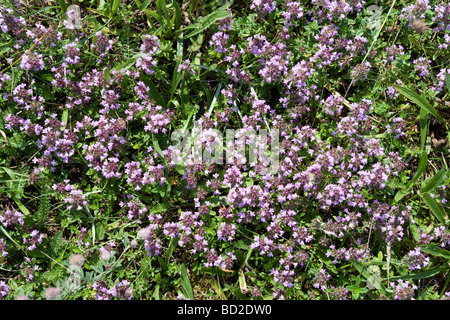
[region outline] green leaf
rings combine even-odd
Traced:
[[[107,80],[105,81],[109,83],[110,82],[111,74],[110,76],[110,71],[108,67],[105,67],[103,74],[104,74],[104,79]]]
[[[183,58],[183,34],[182,34],[178,37],[177,42],[177,48],[175,60],[177,61],[173,73],[172,81],[171,94],[171,101],[172,99],[174,94],[183,76],[183,72],[178,72],[178,68]]]
[[[57,258],[60,252],[61,247],[63,243],[63,233],[62,231],[58,231],[51,239],[49,243],[49,245],[47,249],[47,254],[53,258]]]
[[[15,201],[17,205],[24,215],[30,215],[30,212],[23,204],[18,198],[16,195],[13,195],[12,197],[14,201]]]
[[[415,241],[419,241],[420,239],[420,235],[418,231],[418,227],[416,225],[412,224],[411,223],[410,228],[411,232],[415,240]]]
[[[450,91],[450,75],[448,74],[446,74],[446,79],[445,77],[446,81],[446,85],[448,90]]]
[[[179,30],[181,25],[181,21],[182,15],[181,9],[179,5],[176,0],[173,0],[172,3],[173,8],[174,8],[175,26],[175,30]]]
[[[119,4],[121,0],[113,0],[112,2],[111,11],[110,18],[112,18],[116,12]]]
[[[143,11],[147,8],[151,1],[152,0],[145,0],[140,7],[140,10]]]
[[[157,4],[156,2],[158,12],[161,12],[164,16],[164,20],[167,21],[169,16],[167,8],[165,2],[165,0],[157,0]]]
[[[367,268],[361,263],[356,261],[352,261],[352,264],[360,273],[366,280],[372,280],[373,278],[373,276],[367,272]],[[387,297],[388,295],[383,284],[380,282],[378,282],[379,286],[379,288],[377,288],[381,293],[383,296]]]
[[[184,262],[181,266],[180,270],[181,278],[181,283],[185,294],[190,300],[194,300],[195,299],[193,293],[192,288],[188,275],[187,270],[184,264]]]
[[[167,107],[166,103],[162,97],[151,79],[146,75],[142,73],[141,73],[140,77],[143,82],[150,88],[149,96],[159,105],[166,109]]]
[[[446,215],[444,211],[440,205],[427,193],[423,194],[419,194],[429,207],[434,216],[437,218],[440,223],[445,224],[446,222]]]
[[[41,194],[39,201],[39,207],[36,213],[35,213],[39,227],[43,227],[45,224],[47,220],[51,206],[50,202],[50,198],[48,194]],[[41,193],[45,191],[44,187],[41,192]]]
[[[164,161],[165,163],[165,158],[159,145],[159,143],[155,135],[152,135],[152,139],[153,147],[155,150]]]
[[[422,252],[424,252],[432,255],[437,257],[441,257],[450,260],[450,251],[443,249],[436,245],[423,245],[421,246],[420,247]]]
[[[421,149],[424,150],[425,148],[426,139],[428,134],[428,114],[426,110],[422,108],[421,107],[420,114],[420,122],[419,120],[421,139]]]
[[[179,238],[177,237],[171,239],[169,247],[166,253],[165,261],[167,265],[168,264],[169,264],[170,259],[175,248],[178,242]]]
[[[153,214],[163,212],[165,212],[172,206],[171,203],[167,202],[162,203],[158,204],[150,209],[150,213]]]
[[[0,54],[2,54],[6,52],[9,52],[14,44],[15,40],[16,39],[11,39],[10,41],[0,44]]]
[[[413,185],[422,175],[426,168],[428,159],[427,152],[423,150],[419,160],[418,169],[414,177],[404,189],[399,190],[396,194],[394,198],[395,201],[398,202],[407,194]]]
[[[65,1],[63,0],[58,0],[59,6],[60,4],[62,14],[65,14],[67,10],[67,5]]]
[[[216,90],[215,94],[211,102],[210,107],[207,113],[208,116],[211,115],[217,100],[221,91],[222,85],[223,84],[221,80]]]
[[[0,225],[0,231],[2,231],[5,236],[15,244],[18,248],[22,248],[21,245],[16,242],[11,236],[3,227],[4,226]]]
[[[64,125],[62,127],[63,130],[67,125],[68,123],[69,112],[69,108],[68,110],[67,108],[63,110],[63,115],[62,113],[61,121]]]
[[[443,168],[441,170],[436,173],[433,177],[434,178],[429,179],[426,185],[422,188],[421,193],[428,193],[430,192],[440,185],[441,181],[444,179],[447,172],[448,171]]]
[[[428,278],[433,276],[443,271],[448,271],[448,268],[442,267],[438,268],[436,268],[431,270],[419,273],[412,274],[404,276],[392,277],[389,279],[394,280],[400,279],[405,280],[415,280]],[[422,250],[422,251],[426,252],[423,250]]]
[[[443,123],[445,123],[445,121],[436,110],[426,99],[407,88],[398,85],[394,85],[394,88],[407,98],[411,100],[415,103],[421,108],[432,114],[437,119]]]
[[[227,18],[230,14],[226,9],[231,3],[228,4],[224,6],[223,6],[202,19],[198,22],[192,25],[185,28],[184,29],[184,30],[191,29],[197,29],[190,33],[185,36],[186,39],[198,34],[202,32],[214,23],[219,20],[221,20]]]

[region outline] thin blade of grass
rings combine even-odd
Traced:
[[[218,9],[202,19],[199,22],[192,25],[186,28],[184,28],[184,30],[189,29],[197,29],[195,30],[185,36],[186,39],[196,35],[202,32],[217,21],[220,20],[227,18],[230,14],[226,9],[232,4],[230,3],[228,4],[223,6],[219,8]]]
[[[420,116],[420,122],[419,120],[421,139],[421,149],[424,150],[429,127],[428,122],[428,114],[426,110],[422,108],[421,107]]]
[[[438,187],[442,180],[444,179],[447,172],[448,171],[443,168],[435,174],[432,178],[428,180],[427,184],[422,188],[421,193],[428,193],[435,189],[437,187]]]
[[[22,248],[21,245],[16,242],[7,231],[7,230],[4,229],[2,225],[0,225],[0,231],[11,241],[19,248]]]
[[[394,88],[401,93],[401,94],[415,103],[421,108],[426,110],[427,112],[431,114],[437,119],[443,123],[445,123],[445,121],[442,117],[436,110],[426,99],[409,89],[398,85],[394,85]]]
[[[167,249],[165,260],[166,264],[169,264],[170,259],[177,244],[179,239],[180,238],[176,237],[171,239],[168,250]]]
[[[58,0],[58,3],[61,8],[61,13],[64,14],[66,13],[67,9],[67,5],[65,1],[63,0]]]
[[[110,18],[114,17],[115,14],[117,10],[118,6],[120,2],[120,0],[113,0],[112,3],[111,7],[111,11]]]
[[[183,263],[180,268],[181,280],[182,287],[185,294],[190,300],[194,300],[194,297],[191,284],[188,275],[187,270],[184,264],[185,263]]]
[[[398,202],[407,194],[412,187],[415,182],[421,177],[427,166],[428,157],[427,152],[423,150],[419,160],[418,169],[414,177],[413,178],[406,187],[402,189],[397,192],[394,198],[395,201]]]
[[[443,249],[436,245],[421,245],[420,247],[422,252],[424,252],[433,255],[433,256],[445,258],[445,259],[450,260],[450,251]]]
[[[207,116],[209,116],[211,115],[213,110],[222,88],[223,82],[221,81],[218,86],[216,90],[215,94],[211,102],[210,107],[207,113]]]
[[[448,269],[449,268],[441,267],[440,268],[436,268],[431,270],[419,273],[417,273],[405,276],[401,276],[391,277],[391,280],[396,280],[400,279],[405,280],[414,280],[425,279],[433,276],[443,271],[447,271]]]
[[[167,107],[166,103],[160,94],[153,82],[149,77],[142,73],[140,76],[140,79],[150,88],[150,92],[149,93],[151,98],[159,105],[166,109]]]
[[[182,72],[178,72],[178,68],[182,60],[183,56],[183,33],[178,37],[177,42],[177,46],[176,57],[175,59],[177,62],[174,69],[173,74],[172,82],[171,95],[171,100],[182,78],[183,74]]]
[[[179,30],[181,25],[182,14],[181,9],[179,5],[176,0],[173,0],[172,3],[172,4],[174,11],[175,23],[175,27],[174,25],[175,30]]]
[[[439,222],[445,225],[447,220],[446,215],[444,211],[440,205],[427,193],[423,194],[421,193],[420,195],[430,209],[432,213],[437,219]]]
[[[140,7],[140,10],[143,11],[148,7],[151,1],[152,0],[145,0]]]

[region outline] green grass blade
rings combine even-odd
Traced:
[[[435,118],[444,123],[445,123],[445,121],[442,117],[436,110],[426,99],[407,88],[398,85],[394,85],[394,88],[401,93],[401,94],[415,103],[421,108],[432,114]]]
[[[439,222],[445,225],[446,223],[446,215],[444,211],[440,205],[427,193],[423,194],[420,194],[422,198],[428,206],[435,217],[436,217]]]
[[[199,24],[196,23],[194,27],[197,29],[193,31],[192,32],[185,36],[185,38],[189,38],[202,32],[214,23],[219,20],[221,20],[226,18],[231,14],[227,11],[225,11],[224,7],[222,7],[203,18],[199,23]],[[185,30],[187,29],[186,27]]]
[[[140,76],[140,78],[150,89],[149,95],[156,103],[166,109],[167,107],[166,103],[160,94],[153,82],[149,77],[142,73]]]
[[[428,120],[428,113],[425,109],[421,108],[420,111],[420,122],[419,120],[421,139],[421,149],[424,150],[429,127]]]
[[[169,264],[170,259],[177,244],[179,239],[180,238],[176,237],[171,239],[168,250],[167,249],[165,260],[166,264]]]
[[[151,1],[152,0],[145,0],[140,7],[140,10],[143,11],[148,7]]]
[[[444,267],[439,267],[441,268],[436,268],[431,270],[413,274],[405,276],[399,276],[389,278],[392,280],[396,280],[400,279],[405,280],[414,280],[425,279],[433,276],[441,272],[445,271],[449,270],[448,269]]]
[[[175,22],[175,27],[174,25],[175,30],[179,30],[181,25],[182,14],[181,9],[179,5],[176,0],[173,0],[172,3],[173,8],[174,12]]]
[[[180,269],[181,279],[181,283],[185,294],[190,300],[194,300],[195,299],[193,293],[192,288],[188,275],[187,270],[184,264],[182,264]]]
[[[448,171],[443,168],[441,170],[436,173],[433,177],[434,178],[429,179],[426,185],[422,188],[421,193],[428,193],[435,189],[437,187],[438,187],[442,180],[444,179],[447,172]]]
[[[58,3],[61,8],[62,15],[63,14],[65,14],[67,10],[67,5],[65,1],[66,0],[58,0]]]
[[[13,199],[16,203],[19,208],[22,212],[22,213],[26,215],[30,215],[30,212],[17,197],[17,196],[12,195],[14,196],[12,196]]]
[[[427,151],[423,150],[419,160],[418,169],[414,177],[413,178],[406,187],[402,189],[397,192],[394,198],[395,201],[398,202],[407,194],[412,187],[415,182],[421,177],[427,166],[428,157],[426,152]]]
[[[450,260],[450,251],[448,251],[439,247],[436,245],[424,245],[420,246],[422,252],[424,252],[432,255],[437,257],[441,257]]]
[[[218,86],[216,90],[215,94],[211,102],[210,107],[207,113],[207,116],[209,116],[211,115],[217,100],[221,91],[222,86],[223,82],[221,81]]]
[[[449,92],[450,92],[450,75],[448,74],[446,74],[446,79],[445,77],[446,81],[446,85]]]
[[[120,2],[120,0],[113,0],[111,6],[111,11],[110,18],[113,18],[117,10],[118,6]]]
[[[0,231],[11,241],[19,248],[22,248],[21,245],[16,242],[7,231],[7,230],[4,229],[2,225],[0,225]]]
[[[177,42],[177,48],[175,60],[177,61],[173,73],[172,81],[171,94],[171,101],[172,99],[174,94],[183,76],[183,72],[178,72],[178,68],[183,58],[183,34],[182,34],[178,37]]]

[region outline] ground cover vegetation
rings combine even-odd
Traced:
[[[233,1],[171,0],[1,1],[0,15],[0,299],[245,299],[348,300],[407,299],[433,300],[450,298],[449,170],[450,68],[450,2],[433,0],[309,0],[237,0]],[[194,161],[187,147],[180,153],[179,140],[190,135],[205,151],[216,147],[216,139],[195,135],[199,128],[224,133],[232,129],[245,135],[241,142],[224,145],[234,161]],[[264,146],[255,150],[258,159],[278,154],[277,170],[267,170],[268,162],[243,160],[237,149],[248,149],[254,142]],[[251,132],[268,130],[266,144],[279,149],[269,148]]]

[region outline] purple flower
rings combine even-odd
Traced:
[[[171,238],[179,237],[181,235],[180,231],[181,229],[181,225],[180,223],[172,222],[168,222],[164,224],[163,229],[163,233]]]
[[[76,42],[72,42],[65,45],[62,48],[66,50],[65,54],[65,58],[64,61],[70,64],[77,64],[80,60],[80,56],[79,58],[78,54],[80,50],[77,46],[77,44]]]
[[[101,58],[105,57],[108,52],[112,49],[114,42],[114,41],[109,39],[107,36],[103,35],[102,31],[100,30],[98,31],[97,31],[95,35],[96,37],[95,44],[90,45],[92,46],[90,47],[95,49],[96,54],[99,54]]]
[[[353,84],[354,83],[357,81],[361,81],[365,79],[366,79],[371,67],[371,64],[367,61],[362,64],[360,64],[356,65],[354,69],[351,72],[351,76]]]
[[[435,32],[450,30],[450,3],[446,4],[437,4],[435,8],[436,15],[437,16],[433,17],[433,22],[437,22],[438,26],[435,28]]]
[[[153,74],[154,72],[153,67],[156,66],[156,62],[151,54],[143,54],[142,57],[139,57],[136,62],[136,67],[137,67],[143,70],[148,74]]]
[[[235,235],[236,225],[234,224],[228,224],[224,222],[222,222],[220,226],[220,228],[217,232],[217,235],[220,240],[227,241],[231,241],[233,240]]]
[[[6,297],[8,293],[10,290],[10,288],[6,282],[2,281],[0,281],[0,298],[2,298]]]
[[[82,190],[77,189],[73,188],[75,189],[70,190],[69,195],[63,201],[70,204],[67,206],[67,210],[72,210],[70,209],[75,208],[77,211],[82,210],[82,206],[87,206],[88,202],[86,201],[86,197],[83,193]]]
[[[42,54],[37,54],[33,52],[29,52],[31,53],[25,54],[23,55],[21,60],[20,67],[25,70],[29,70],[38,71],[43,70],[45,66]]]
[[[420,270],[428,266],[430,259],[427,255],[421,252],[421,248],[420,247],[416,247],[415,249],[410,251],[405,258],[404,261],[407,265],[409,265],[408,269],[411,270]]]
[[[429,74],[428,69],[429,64],[433,61],[429,60],[428,60],[424,57],[420,57],[420,58],[414,60],[413,62],[416,66],[416,71],[420,71],[420,72],[419,76],[424,77],[428,75]]]
[[[6,252],[8,246],[5,242],[3,238],[0,238],[0,257],[4,257],[9,254],[8,253],[7,250]]]
[[[179,72],[184,71],[182,70],[189,71],[193,76],[195,73],[193,69],[192,71],[191,64],[191,63],[189,59],[186,59],[186,60],[180,63],[177,71]]]
[[[407,17],[410,22],[410,26],[412,26],[412,22],[417,19],[424,19],[425,17],[424,13],[427,9],[431,9],[431,7],[429,4],[429,0],[417,0],[416,4],[411,4],[408,6],[402,9],[402,12],[399,17],[402,18]]]
[[[255,34],[257,35],[252,36],[247,39],[248,43],[247,44],[248,49],[251,53],[259,56],[265,52],[267,47],[271,44],[265,39],[267,38],[263,35]]]
[[[149,35],[145,35],[142,41],[142,43],[140,47],[141,52],[151,55],[153,55],[158,51],[160,47],[160,43],[158,38],[157,36]]]
[[[414,284],[410,284],[409,281],[405,281],[401,279],[399,279],[396,284],[395,282],[391,282],[390,285],[394,288],[395,292],[395,294],[394,299],[399,300],[414,300],[413,295],[414,297],[414,291],[418,288]]]
[[[29,245],[27,249],[31,251],[35,249],[37,244],[42,242],[45,236],[44,234],[39,232],[38,230],[33,230],[30,234],[28,238],[23,238],[23,242],[26,243],[30,244]]]
[[[205,265],[203,266],[210,267],[217,267],[221,265],[222,261],[222,257],[216,253],[215,249],[214,248],[210,248],[208,252],[208,250],[205,251],[207,252],[206,255],[207,262],[203,264]]]
[[[229,35],[223,32],[224,31],[220,31],[213,34],[213,35],[209,43],[210,43],[211,46],[216,46],[215,51],[219,53],[222,53],[227,51],[227,47],[226,49],[228,38],[229,40]]]
[[[326,291],[327,289],[327,284],[329,280],[331,277],[324,269],[320,269],[316,274],[313,281],[314,281],[313,287],[321,290],[322,291]]]
[[[276,2],[272,0],[253,0],[250,9],[253,9],[260,14],[264,14],[265,12],[270,13],[274,11],[276,7]]]
[[[442,68],[444,69],[440,69],[439,73],[435,76],[438,81],[436,86],[431,87],[431,90],[437,92],[442,92],[443,89],[445,85],[447,75],[450,76],[450,68],[448,69]]]
[[[21,225],[25,224],[24,223],[23,218],[23,214],[18,211],[14,209],[10,210],[9,208],[2,213],[0,213],[0,223],[2,223],[5,228],[11,225],[18,223]]]

